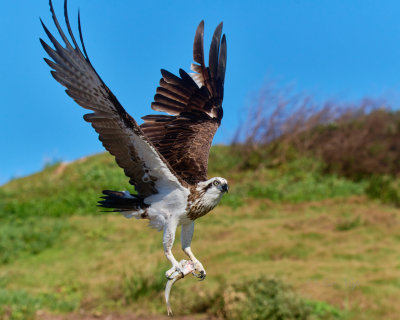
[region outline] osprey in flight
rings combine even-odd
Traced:
[[[136,193],[122,192],[105,190],[103,200],[99,202],[102,207],[111,208],[129,218],[148,219],[150,226],[163,231],[163,243],[165,255],[173,267],[166,272],[167,279],[176,271],[181,272],[180,266],[171,251],[177,227],[182,226],[181,241],[183,250],[193,262],[199,278],[204,279],[206,275],[205,269],[192,252],[190,246],[194,229],[194,221],[212,210],[219,202],[223,194],[229,190],[226,179],[218,177],[207,180],[208,157],[213,137],[221,122],[223,114],[222,105],[227,52],[225,34],[221,40],[222,23],[217,26],[212,39],[209,54],[209,66],[205,66],[203,44],[204,22],[200,23],[196,31],[193,48],[193,58],[196,64],[191,64],[192,74],[179,69],[179,77],[165,70],[161,70],[162,77],[151,105],[152,110],[163,112],[170,115],[155,114],[142,117],[144,123],[140,125],[128,114],[114,95],[99,76],[89,60],[82,37],[80,18],[78,14],[78,29],[83,52],[79,48],[70,26],[67,8],[67,0],[64,3],[64,15],[70,41],[59,24],[51,0],[50,7],[53,20],[64,45],[60,44],[41,21],[47,35],[54,46],[54,50],[40,38],[43,48],[52,59],[43,59],[52,68],[51,75],[66,88],[66,93],[81,106],[94,112],[84,115],[84,120],[90,123],[99,135],[99,139],[107,150],[114,156],[117,163],[124,171],[130,182],[135,188]]]

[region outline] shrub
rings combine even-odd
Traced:
[[[386,175],[373,175],[369,180],[366,190],[367,195],[372,198],[379,199],[383,202],[386,203],[392,204],[396,206],[400,206],[400,180],[390,176]]]
[[[351,219],[345,219],[339,222],[336,226],[336,230],[341,231],[348,231],[356,228],[362,225],[363,223],[359,216],[356,217]]]
[[[289,320],[294,319],[298,320],[315,319],[341,319],[343,316],[341,311],[323,302],[317,302],[307,301],[299,297],[291,288],[280,281],[275,279],[258,278],[253,280],[231,285],[221,290],[217,295],[215,301],[213,310],[215,314],[225,319],[238,320]]]
[[[289,162],[298,157],[310,156],[323,160],[327,171],[337,173],[355,179],[367,178],[372,174],[390,174],[394,175],[400,173],[400,111],[393,111],[384,99],[371,99],[365,98],[356,102],[341,102],[330,100],[319,102],[312,96],[302,93],[295,93],[292,89],[279,88],[269,82],[260,91],[255,100],[249,108],[248,119],[242,126],[235,136],[235,144],[244,143],[243,153],[243,168],[255,168],[259,163],[268,161],[269,165],[275,165]]]

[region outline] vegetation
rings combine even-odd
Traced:
[[[396,111],[385,99],[364,99],[355,103],[342,103],[332,100],[319,103],[309,95],[296,93],[287,88],[283,89],[278,88],[272,83],[268,83],[262,89],[250,108],[247,122],[242,125],[236,134],[233,143],[237,154],[241,154],[241,168],[256,170],[262,168],[282,169],[306,159],[312,164],[317,163],[317,168],[311,166],[312,174],[318,173],[324,182],[316,181],[321,188],[332,177],[341,177],[356,183],[361,183],[364,194],[374,199],[379,199],[383,202],[398,206],[400,202],[399,176],[400,170],[400,111]],[[303,174],[310,173],[309,169],[303,173],[301,169],[307,166],[300,166],[298,173]],[[324,190],[323,195],[331,197]]]
[[[218,208],[197,223],[193,248],[208,270],[207,281],[198,283],[190,277],[177,283],[172,292],[172,306],[177,315],[204,313],[227,319],[243,319],[246,314],[257,320],[257,314],[270,314],[266,319],[288,319],[298,313],[297,319],[394,319],[400,310],[397,304],[400,272],[396,250],[400,240],[396,227],[399,217],[398,209],[367,199],[374,182],[366,180],[353,181],[341,176],[324,172],[322,162],[303,157],[277,166],[261,165],[245,170],[236,147],[217,146],[212,149],[210,174],[226,176],[231,184],[230,191]],[[165,281],[162,274],[168,266],[161,249],[161,234],[147,228],[145,221],[127,220],[117,214],[101,212],[95,205],[102,188],[121,188],[116,180],[126,181],[109,155],[101,154],[70,164],[56,164],[33,176],[12,181],[1,188],[0,259],[0,302],[3,319],[39,319],[51,313],[71,313],[72,320],[78,311],[103,317],[110,313],[133,314],[139,317],[164,313],[163,289]],[[62,198],[60,209],[53,201],[58,201],[56,195]],[[174,254],[183,258],[177,245]],[[71,207],[62,211],[68,201]]]
[[[261,320],[265,319],[278,320],[282,319],[293,320],[322,319],[326,320],[331,319],[343,319],[344,315],[342,311],[325,303],[321,302],[307,301],[301,298],[290,288],[281,281],[274,279],[267,279],[262,277],[231,285],[221,290],[216,299],[215,306],[216,314],[225,319],[243,319]]]
[[[241,133],[231,146],[215,146],[211,149],[209,176],[225,176],[230,182],[229,193],[214,211],[197,222],[193,249],[208,271],[207,281],[199,282],[189,276],[177,283],[172,290],[172,306],[176,315],[203,319],[211,317],[223,319],[335,319],[342,320],[397,319],[399,313],[400,268],[397,248],[400,244],[400,235],[398,230],[400,195],[398,134],[400,129],[400,113],[381,108],[382,102],[364,100],[360,104],[344,105],[324,104],[320,109],[309,99],[268,92],[264,93],[256,105],[257,123],[246,125],[247,134]],[[102,212],[95,206],[103,189],[133,190],[109,154],[99,154],[71,163],[57,163],[32,176],[14,180],[0,188],[0,319],[73,319],[104,318],[113,314],[119,319],[138,319],[165,314],[163,293],[165,284],[164,271],[169,267],[162,252],[162,234],[146,228],[146,221],[128,220],[115,213]],[[179,259],[184,257],[176,244],[174,253]],[[267,106],[265,101],[279,106],[275,111]]]
[[[6,187],[0,188],[1,204],[0,217],[20,219],[30,217],[58,217],[76,215],[99,214],[100,210],[95,210],[94,206],[99,199],[102,189],[129,190],[133,192],[132,187],[127,182],[122,170],[114,164],[113,158],[107,154],[101,154],[69,165],[61,163],[32,176],[11,181]],[[226,176],[226,172],[230,172],[229,181],[233,184],[240,181],[241,188],[232,189],[230,196],[223,199],[223,204],[233,207],[240,207],[246,198],[266,198],[276,202],[289,202],[293,203],[364,194],[366,181],[353,182],[342,177],[334,175],[324,175],[323,166],[319,161],[307,158],[301,158],[275,168],[270,168],[260,165],[256,168],[245,170],[240,169],[243,164],[236,155],[237,147],[234,151],[229,147],[217,146],[212,149],[210,160],[211,166],[214,162],[217,167],[210,167],[210,175]]]

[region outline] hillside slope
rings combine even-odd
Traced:
[[[177,283],[172,292],[172,305],[176,315],[208,314],[219,318],[240,319],[245,314],[256,319],[278,319],[278,314],[285,314],[284,319],[396,319],[400,309],[397,303],[400,293],[400,272],[397,248],[400,242],[399,224],[400,212],[396,209],[365,197],[366,181],[353,182],[337,176],[324,174],[321,163],[312,159],[300,158],[276,167],[259,166],[243,169],[241,154],[230,147],[217,146],[212,148],[210,163],[210,176],[224,176],[230,181],[230,192],[213,212],[196,222],[193,250],[204,264],[208,274],[206,281],[198,282],[189,277]],[[103,189],[132,190],[122,172],[108,154],[100,154],[69,164],[55,164],[32,176],[14,180],[0,188],[0,295],[1,317],[5,319],[49,319],[67,316],[71,319],[93,316],[105,319],[110,314],[123,318],[152,316],[161,319],[164,313],[163,290],[165,283],[163,273],[169,267],[162,251],[161,234],[147,228],[145,221],[128,220],[117,214],[102,212],[95,206]],[[174,250],[177,257],[184,258],[176,242]],[[246,303],[242,296],[249,298],[251,309]]]

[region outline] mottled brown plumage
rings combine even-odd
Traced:
[[[145,122],[141,126],[142,130],[181,178],[191,185],[207,180],[208,158],[212,140],[220,124],[223,115],[222,106],[224,81],[226,62],[226,43],[225,34],[221,41],[222,22],[215,30],[210,50],[209,67],[205,67],[203,44],[204,22],[202,21],[197,28],[193,48],[193,59],[200,65],[192,64],[192,70],[198,73],[191,76],[181,69],[179,70],[180,78],[165,70],[161,70],[163,78],[161,80],[152,104],[152,109],[170,114],[172,116],[160,115],[149,115],[142,118]]]
[[[54,70],[50,72],[56,80],[67,88],[65,92],[81,106],[95,112],[84,115],[84,119],[91,124],[99,135],[99,139],[107,150],[114,156],[117,163],[130,179],[129,181],[142,197],[149,196],[158,192],[154,186],[156,178],[152,171],[155,168],[146,168],[132,142],[132,135],[136,135],[153,150],[155,156],[160,157],[173,174],[185,185],[186,184],[173,170],[169,164],[148,139],[136,122],[125,110],[111,91],[105,84],[92,66],[87,54],[82,37],[80,19],[78,15],[78,24],[83,53],[81,52],[70,27],[67,8],[67,1],[64,2],[64,15],[68,31],[74,46],[70,43],[59,24],[50,0],[50,8],[55,25],[65,45],[65,48],[58,42],[41,21],[43,28],[56,49],[54,50],[41,39],[41,43],[45,50],[54,61],[45,58],[46,63]]]
[[[215,206],[204,206],[204,204],[200,201],[199,200],[204,196],[205,190],[199,190],[195,187],[191,185],[190,191],[190,195],[188,196],[187,217],[191,220],[195,220],[203,216],[212,210]]]
[[[216,177],[209,180],[199,183],[195,186],[190,186],[190,192],[188,196],[186,210],[186,216],[191,220],[195,220],[205,215],[209,212],[214,209],[219,202],[223,194],[228,191],[228,184],[225,178],[220,178]]]
[[[130,132],[139,136],[155,149],[157,155],[164,160],[171,171],[184,185],[187,183],[192,185],[207,179],[208,159],[212,140],[220,124],[223,115],[222,106],[226,59],[226,40],[224,34],[221,41],[222,22],[215,30],[210,48],[209,59],[209,67],[205,67],[203,44],[204,22],[200,23],[196,31],[193,49],[193,59],[199,64],[192,64],[192,69],[197,73],[190,75],[180,68],[178,77],[165,70],[161,70],[162,76],[151,108],[171,115],[150,115],[143,117],[144,123],[139,127],[136,122],[125,110],[94,69],[87,55],[82,36],[79,15],[78,25],[83,54],[79,48],[71,29],[68,17],[66,1],[64,7],[66,25],[73,44],[73,47],[60,27],[50,0],[50,7],[55,25],[65,44],[65,48],[57,41],[42,22],[45,31],[54,46],[55,50],[41,40],[42,45],[53,61],[45,58],[46,63],[53,69],[52,74],[55,79],[67,88],[66,92],[81,106],[95,112],[84,115],[84,119],[91,123],[103,145],[115,158],[117,163],[129,178],[131,183],[141,195],[148,196],[157,192],[154,186],[156,179],[142,164],[137,151],[130,142]],[[141,179],[145,174],[149,179]]]

